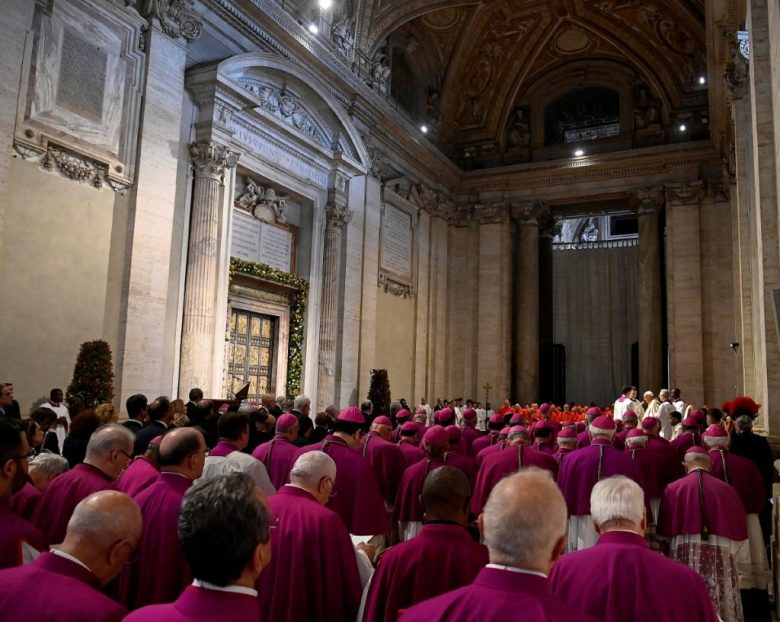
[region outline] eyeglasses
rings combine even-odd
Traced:
[[[117,449],[118,452],[122,454],[129,460],[131,460],[133,456],[129,453],[123,450],[119,449]]]

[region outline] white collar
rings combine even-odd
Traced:
[[[529,570],[511,566],[499,564],[490,563],[485,566],[488,568],[502,570],[517,573],[524,574],[528,574],[540,577],[547,579],[548,575],[538,571]]]
[[[257,597],[258,594],[257,590],[247,587],[236,585],[220,586],[204,581],[193,579],[192,586],[215,591],[235,593],[242,594],[254,597]]]
[[[92,574],[94,574],[89,567],[76,557],[70,554],[58,549],[51,549],[51,553],[66,559],[82,567]]]

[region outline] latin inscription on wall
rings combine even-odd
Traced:
[[[258,263],[263,263],[282,271],[289,272],[291,268],[292,248],[292,235],[289,231],[260,221],[238,210],[234,210],[233,214],[231,255],[238,258]]]
[[[107,56],[105,52],[85,39],[74,34],[71,29],[66,29],[62,41],[59,81],[57,90],[56,103],[74,113],[98,123],[102,122],[107,66]]]
[[[385,204],[382,226],[381,265],[383,269],[400,277],[411,278],[412,268],[412,218],[410,214],[389,204]]]

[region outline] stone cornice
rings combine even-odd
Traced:
[[[461,194],[480,192],[509,191],[517,189],[545,186],[553,182],[556,186],[571,185],[610,179],[655,175],[691,166],[699,166],[704,162],[720,162],[719,156],[708,141],[680,145],[668,145],[593,156],[582,158],[517,165],[464,173]]]
[[[418,129],[386,100],[365,84],[342,59],[310,34],[276,3],[270,0],[249,0],[241,6],[251,5],[258,10],[251,13],[230,0],[199,0],[203,5],[241,32],[293,62],[308,69],[331,75],[334,79],[329,80],[331,94],[336,98],[370,129],[377,142],[385,143],[402,156],[409,166],[429,177],[432,182],[440,182],[452,188],[458,187],[461,170],[431,143],[420,137]],[[206,12],[203,20],[208,21],[210,12]],[[257,17],[261,15],[267,19],[261,21]]]

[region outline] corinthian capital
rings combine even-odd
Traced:
[[[666,202],[672,206],[689,205],[698,205],[705,194],[705,189],[702,181],[695,181],[693,182],[685,182],[673,184],[669,184],[665,186]]]
[[[189,146],[190,156],[197,175],[202,176],[211,177],[218,180],[221,180],[226,169],[235,167],[239,159],[240,155],[238,152],[232,151],[225,146],[210,140],[192,142]]]
[[[326,205],[326,230],[337,231],[342,230],[345,225],[351,221],[353,214],[345,205],[340,205],[333,203]]]
[[[521,202],[515,202],[511,203],[511,217],[516,220],[521,224],[534,225],[538,225],[541,217],[545,210],[545,206],[540,201],[525,201]]]
[[[663,206],[665,202],[664,186],[655,186],[638,190],[634,194],[631,201],[639,215],[650,214],[656,214]]]

